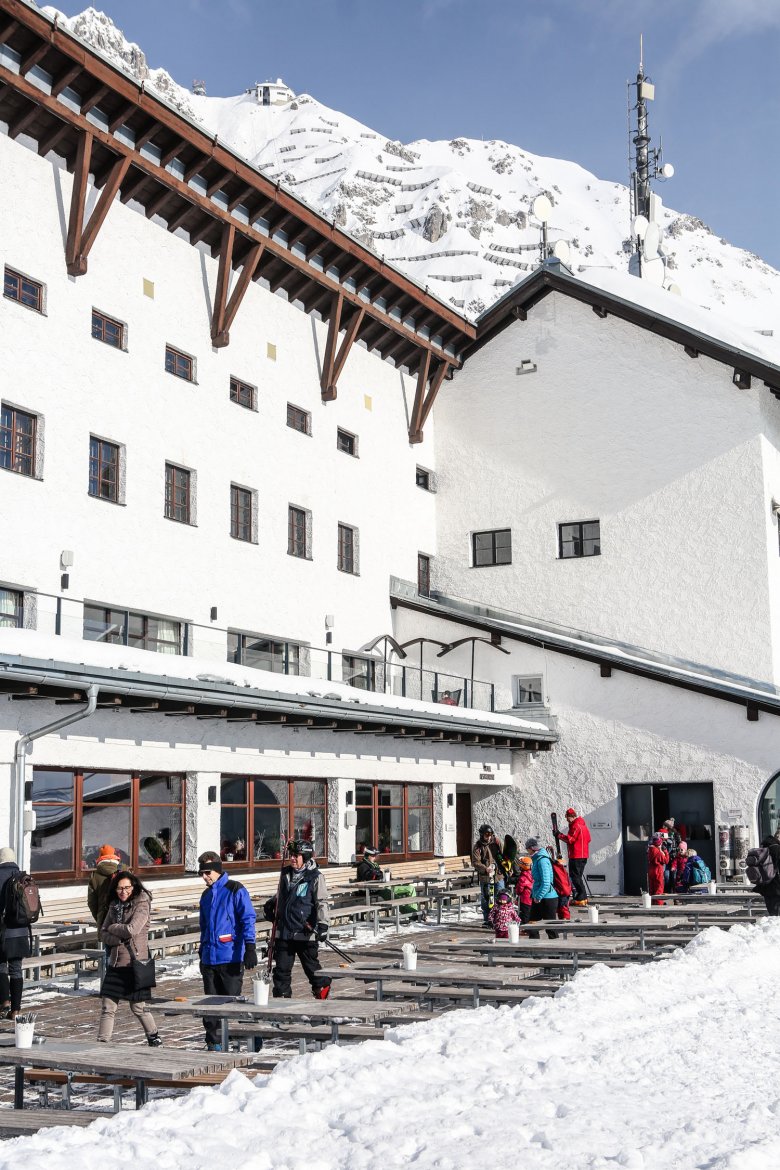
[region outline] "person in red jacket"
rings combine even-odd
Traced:
[[[531,858],[523,855],[519,860],[519,874],[516,885],[516,892],[521,923],[525,924],[529,921],[532,903],[531,894],[533,879],[531,871]]]
[[[566,842],[569,860],[568,865],[573,891],[573,904],[579,906],[587,906],[587,892],[584,881],[584,872],[588,857],[591,837],[587,826],[583,818],[578,815],[574,808],[568,808],[565,813],[569,829],[568,833],[557,832],[557,840]]]
[[[661,836],[656,833],[651,838],[647,856],[647,871],[648,891],[653,897],[653,905],[665,905],[664,900],[657,895],[663,895],[665,870],[669,863],[669,855],[663,847]]]

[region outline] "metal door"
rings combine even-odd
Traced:
[[[634,895],[647,888],[647,850],[650,836],[654,830],[653,813],[653,786],[649,784],[621,784],[621,811],[623,866],[623,893]]]

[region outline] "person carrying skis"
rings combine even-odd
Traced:
[[[256,916],[248,891],[240,882],[228,878],[218,852],[206,851],[198,859],[199,873],[207,887],[201,896],[199,912],[200,924],[200,969],[205,995],[238,996],[241,992],[244,969],[251,970],[257,967],[256,935]],[[202,1022],[206,1033],[206,1043],[209,1050],[220,1051],[221,1020],[217,1017],[204,1017]]]
[[[506,889],[497,894],[495,903],[489,914],[489,921],[494,928],[496,938],[508,939],[508,927],[510,923],[521,924],[521,919],[508,891]]]
[[[542,849],[537,838],[529,838],[524,844],[532,859],[532,876],[533,882],[531,894],[532,902],[529,924],[543,920],[555,920],[557,915],[558,897],[553,884],[553,869],[550,857],[546,850]],[[557,939],[559,934],[548,929],[547,934],[549,939]],[[529,931],[529,937],[538,939],[540,934],[536,931]]]
[[[562,841],[566,842],[569,860],[568,865],[573,891],[573,904],[579,906],[587,906],[587,891],[584,881],[584,873],[588,858],[591,837],[584,819],[579,814],[571,807],[566,810],[565,815],[568,825],[568,834],[555,830],[556,842]]]
[[[360,882],[383,880],[383,871],[381,867],[375,859],[378,854],[378,850],[376,848],[365,846],[358,860],[357,864],[356,879]]]
[[[501,855],[497,839],[490,824],[484,824],[479,827],[479,837],[472,848],[471,863],[475,870],[480,887],[481,905],[484,926],[490,930],[489,913],[498,891],[504,888],[504,878],[498,875],[498,867]]]
[[[663,847],[661,835],[657,833],[651,837],[647,855],[647,875],[648,891],[653,897],[652,905],[665,905],[664,900],[658,896],[664,894],[664,874],[669,861],[668,854]]]
[[[319,974],[321,970],[318,954],[318,944],[327,940],[330,921],[327,889],[324,876],[317,866],[312,841],[291,841],[288,846],[289,863],[282,868],[278,894],[268,900],[264,906],[264,916],[270,921],[277,922],[274,948],[273,998],[292,998],[292,970],[295,958],[299,959],[311,987],[314,999],[325,1000],[330,992],[331,980]]]

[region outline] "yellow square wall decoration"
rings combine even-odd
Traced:
[[[272,361],[276,361],[277,355],[277,349],[276,344],[268,342],[267,345],[267,358]]]
[[[143,280],[143,295],[153,300],[155,296],[155,289],[154,282],[145,278]]]
[[[364,395],[364,406],[367,411],[372,411],[373,407],[373,401],[372,396]]]

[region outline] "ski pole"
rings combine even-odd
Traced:
[[[327,937],[324,942],[350,965],[354,965],[355,961],[348,954],[335,944]]]

